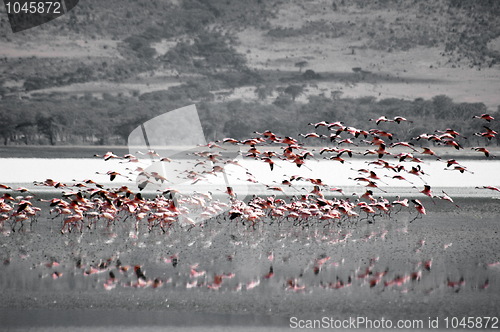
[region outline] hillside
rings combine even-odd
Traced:
[[[256,125],[272,123],[266,113],[271,112],[281,132],[307,130],[303,123],[298,126],[282,119],[288,112],[309,114],[301,119],[304,123],[327,116],[332,121],[355,114],[358,125],[369,125],[360,119],[396,112],[421,118],[422,128],[426,116],[446,113],[436,107],[436,100],[444,100],[448,111],[454,109],[465,119],[479,112],[496,112],[500,102],[498,95],[500,46],[500,2],[492,0],[387,1],[301,0],[239,0],[105,1],[90,0],[81,2],[69,14],[36,28],[12,34],[2,5],[0,15],[0,119],[4,144],[123,144],[128,132],[142,121],[173,108],[196,103],[215,138],[223,135],[244,136],[250,134],[234,119],[242,110],[249,111]],[[66,119],[67,107],[81,116],[79,121]],[[458,126],[470,134],[478,130],[459,122]],[[421,108],[421,100],[431,112],[416,113],[410,110]],[[48,120],[51,124],[48,131],[40,129]],[[454,110],[441,119],[454,116]]]
[[[493,0],[458,0],[420,1],[398,0],[363,1],[327,0],[291,1],[275,0],[225,1],[221,0],[149,1],[92,0],[80,2],[77,7],[68,14],[38,28],[20,33],[21,37],[34,40],[45,36],[78,35],[80,39],[90,38],[96,40],[104,39],[123,40],[131,36],[140,35],[149,41],[180,36],[186,33],[193,34],[210,26],[218,26],[229,31],[240,31],[249,27],[259,28],[270,36],[278,38],[305,36],[326,41],[339,38],[350,40],[353,48],[365,48],[388,51],[409,50],[418,46],[435,47],[442,49],[443,54],[450,62],[467,63],[474,66],[487,67],[495,65],[500,55],[498,46],[500,34],[500,2]],[[0,22],[0,36],[2,40],[13,41],[6,16],[2,15]]]

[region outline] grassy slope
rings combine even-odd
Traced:
[[[419,46],[438,48],[449,62],[456,65],[464,64],[488,67],[498,54],[487,48],[488,43],[500,35],[498,12],[500,8],[499,2],[471,1],[451,2],[447,0],[431,2],[389,1],[371,2],[367,4],[362,1],[344,4],[340,1],[286,1],[230,1],[183,1],[181,5],[163,1],[135,2],[111,1],[83,1],[70,13],[48,24],[14,35],[10,33],[6,16],[0,17],[0,40],[11,42],[31,40],[44,43],[59,35],[98,40],[106,39],[123,40],[129,36],[141,34],[154,35],[156,30],[166,28],[162,34],[167,38],[183,33],[192,26],[198,29],[206,24],[222,26],[233,32],[251,27],[257,28],[282,40],[287,37],[305,36],[311,40],[321,40],[325,43],[334,42],[334,38],[343,38],[348,41],[347,45],[354,48],[382,50],[386,52],[412,49]],[[292,56],[294,45],[289,43],[292,50]]]

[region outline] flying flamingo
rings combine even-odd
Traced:
[[[483,147],[472,147],[471,149],[476,151],[484,153],[486,157],[490,157],[490,151]]]
[[[113,158],[118,159],[122,159],[122,158],[114,154],[114,153],[110,151],[105,154],[106,155],[100,156],[102,155],[95,154],[94,157],[101,157],[106,161],[107,161]]]
[[[444,143],[442,144],[447,145],[454,147],[457,150],[463,149],[463,147],[457,142],[454,140],[451,139],[443,141]]]
[[[471,117],[474,119],[476,118],[485,120],[489,122],[495,119],[494,118],[494,117],[490,115],[485,113],[486,114],[481,114],[480,116],[476,116],[478,115]]]
[[[435,204],[436,204],[433,198],[434,196],[431,189],[431,186],[426,184],[425,186],[424,184],[424,189],[419,192],[431,198],[432,202]],[[417,187],[412,187],[415,188]]]
[[[333,156],[328,159],[338,161],[343,164],[346,162],[345,159],[344,159],[338,154],[337,156]]]
[[[484,186],[480,187],[474,187],[477,189],[486,189],[494,191],[500,192],[500,188],[492,186]]]
[[[378,125],[382,122],[395,122],[395,120],[390,120],[385,117],[387,116],[380,116],[379,118],[375,119],[369,119],[369,121],[373,121]]]
[[[411,184],[412,184],[414,183],[410,181],[403,177],[404,176],[399,175],[395,175],[391,177],[391,178],[399,180],[406,181]],[[388,177],[390,176],[386,175],[384,176]]]
[[[392,148],[398,146],[402,146],[407,147],[414,151],[415,152],[417,152],[418,151],[414,148],[412,143],[408,142],[397,142],[393,143],[388,147]]]
[[[388,139],[393,140],[393,138],[394,134],[384,131],[376,129],[371,129],[370,132],[370,134],[380,136],[390,138]]]
[[[414,199],[410,201],[415,204],[414,205],[415,208],[418,212],[417,216],[412,220],[410,220],[410,224],[412,222],[420,216],[426,214],[426,211],[424,206],[418,199]]]
[[[410,123],[414,122],[409,120],[408,120],[405,118],[401,116],[395,116],[393,119],[393,121],[399,124],[404,121],[406,121]]]
[[[392,202],[393,205],[399,205],[405,207],[409,207],[408,199],[405,199],[401,200],[399,196],[398,196],[395,201]]]
[[[327,127],[329,124],[327,122],[323,121],[316,123],[308,123],[308,125],[315,126],[313,127],[317,128],[321,126]]]
[[[486,132],[478,133],[474,133],[475,136],[483,137],[489,139],[487,140],[491,140],[493,138],[495,138],[498,133],[494,130],[493,130],[486,126],[482,126],[486,129]]]
[[[432,188],[428,185],[424,185],[424,189],[421,191],[420,192],[427,196],[429,196],[431,198],[433,197],[431,189]]]
[[[452,129],[448,128],[444,131],[445,132],[436,130],[435,132],[443,133],[451,135],[452,139],[453,138],[460,136],[464,138],[465,139],[467,139],[468,138],[462,135],[458,132]]]
[[[461,173],[468,172],[472,174],[474,174],[474,172],[468,170],[465,166],[457,165],[455,166],[451,169],[444,169],[447,170],[456,170],[460,172]]]
[[[311,133],[303,134],[299,134],[299,136],[301,136],[305,138],[312,138],[310,137],[317,138],[326,138],[327,136],[320,134],[322,135],[313,132]]]
[[[442,189],[442,193],[445,195],[441,195],[437,196],[439,198],[443,200],[446,200],[452,203],[458,208],[460,208],[460,206],[454,203],[453,199],[443,190]]]
[[[329,123],[327,126],[327,127],[329,130],[333,127],[337,127],[342,129],[342,132],[345,128],[342,121],[335,121],[337,122]]]
[[[425,154],[437,157],[439,161],[440,157],[436,155],[436,153],[432,150],[428,148],[424,147],[421,149],[423,149],[422,154]]]
[[[225,143],[239,144],[240,142],[240,141],[233,138],[226,138],[222,139],[222,142]]]
[[[275,168],[274,167],[275,163],[270,159],[272,158],[265,158],[261,159],[261,160],[269,164],[271,171]]]

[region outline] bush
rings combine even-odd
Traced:
[[[303,79],[308,80],[314,80],[322,78],[320,77],[322,76],[318,74],[312,70],[308,69],[302,75]]]
[[[137,57],[147,59],[153,58],[156,54],[156,50],[150,47],[150,40],[149,40],[143,36],[132,36],[125,39],[124,42],[129,46],[127,47],[133,51]]]

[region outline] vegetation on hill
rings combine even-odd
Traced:
[[[436,96],[430,100],[418,99],[411,101],[399,99],[383,99],[378,101],[373,97],[368,97],[355,99],[343,98],[310,97],[307,103],[303,104],[293,102],[292,96],[283,91],[272,104],[264,104],[257,100],[252,102],[232,101],[214,101],[214,96],[202,86],[197,86],[193,83],[167,92],[161,91],[142,95],[138,98],[105,96],[102,100],[96,99],[89,95],[85,97],[59,100],[45,97],[25,100],[5,99],[0,101],[0,137],[3,145],[36,144],[50,144],[54,145],[85,144],[91,145],[118,144],[126,145],[128,136],[133,129],[142,123],[156,116],[191,103],[196,103],[207,139],[216,140],[228,137],[239,139],[253,136],[253,130],[264,131],[269,129],[279,135],[286,133],[307,133],[314,129],[307,123],[323,121],[343,121],[345,125],[363,129],[374,128],[387,129],[395,134],[395,140],[407,141],[423,133],[431,133],[435,130],[445,130],[447,125],[469,137],[468,144],[473,145],[479,142],[472,134],[483,131],[484,122],[471,120],[472,116],[484,113],[487,109],[483,103],[455,103],[447,96]],[[383,123],[377,126],[371,119],[375,119],[382,115],[391,118],[398,115],[407,118],[414,122],[388,127]],[[498,139],[487,141],[480,139],[481,144],[500,144]],[[497,122],[493,122],[490,126],[494,129],[499,130]],[[500,120],[500,109],[493,116]],[[320,144],[312,139],[308,144]]]
[[[318,36],[325,39],[344,37],[350,40],[363,42],[363,47],[391,52],[397,50],[409,50],[417,46],[432,47],[438,47],[443,50],[442,54],[451,65],[459,66],[463,64],[478,68],[485,67],[490,67],[498,63],[500,59],[500,52],[488,48],[488,43],[500,37],[500,2],[493,0],[457,0],[423,1],[391,0],[370,1],[356,0],[352,1],[338,0],[333,0],[331,7],[324,7],[308,2],[297,2],[304,12],[316,13],[319,9],[323,16],[329,11],[341,13],[343,18],[339,20],[307,20],[305,24],[299,27],[273,27],[267,32],[270,37],[283,38],[302,36]]]

